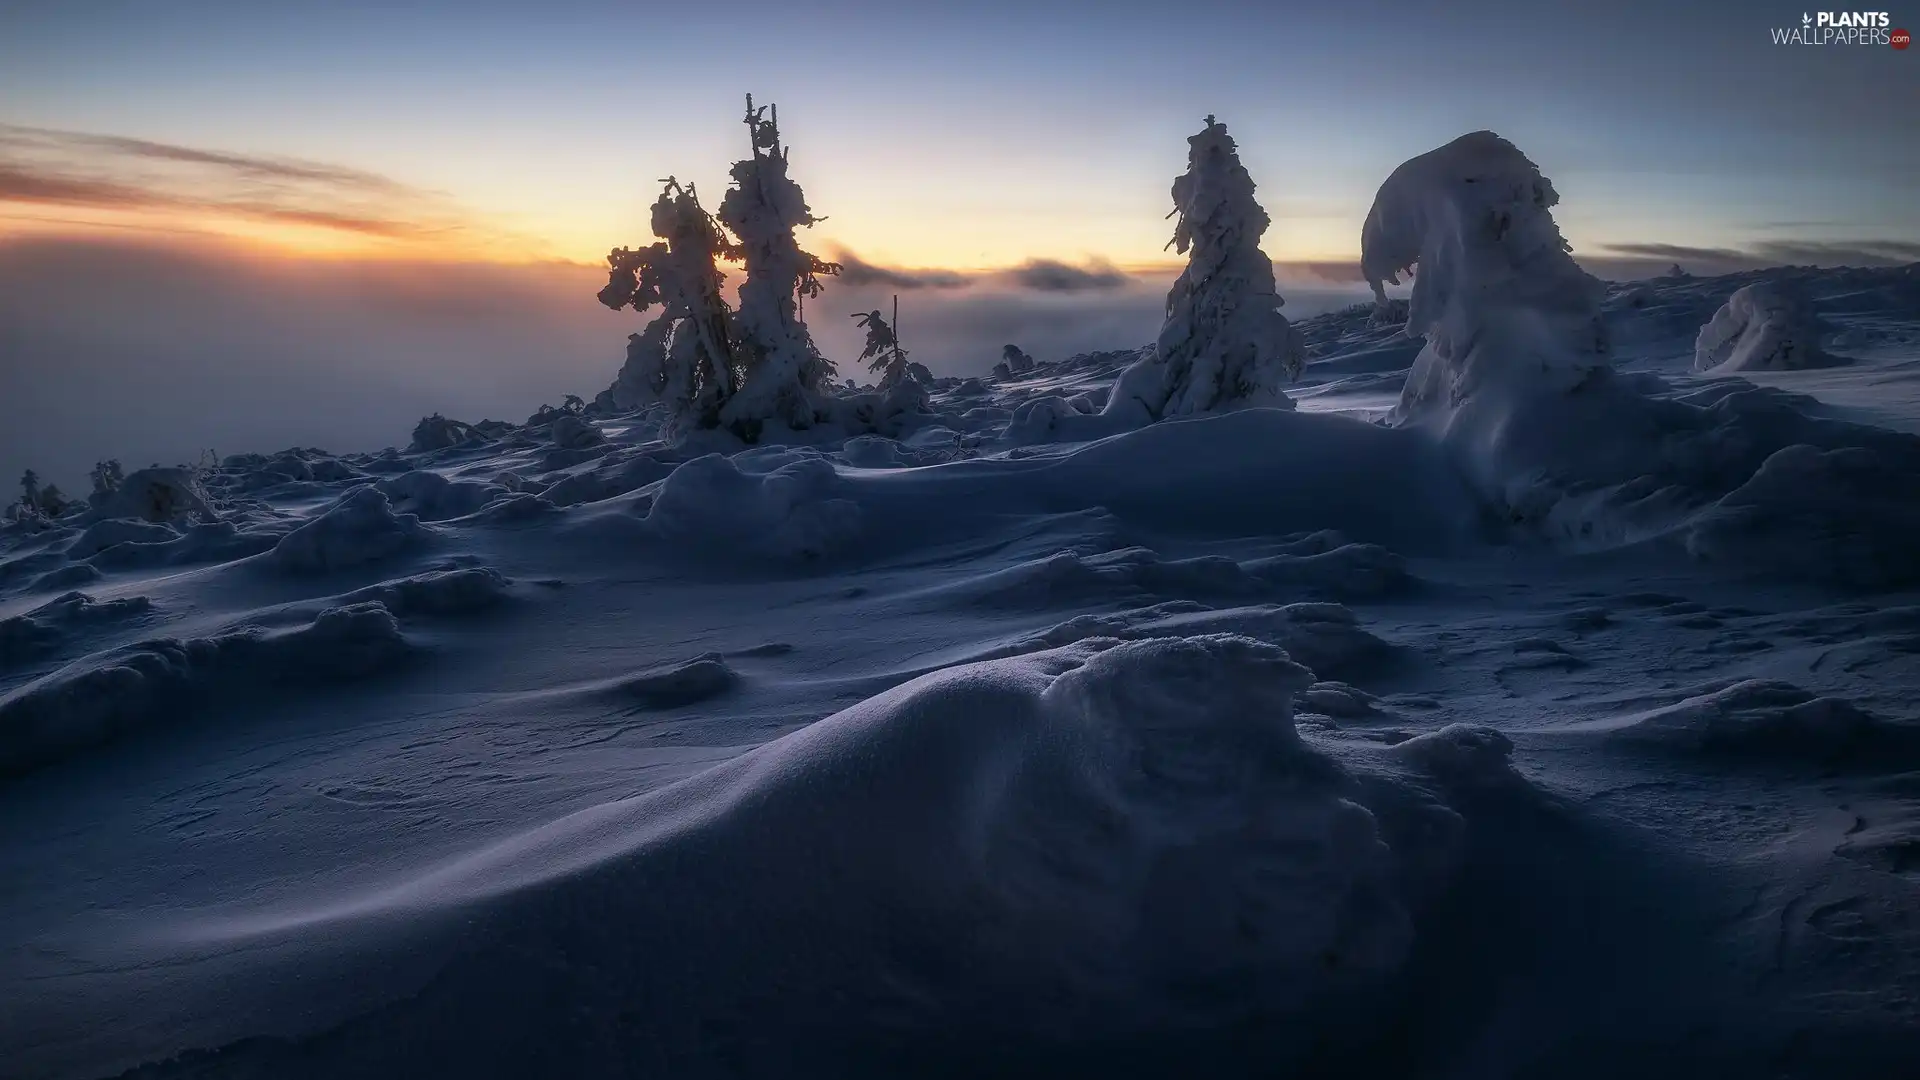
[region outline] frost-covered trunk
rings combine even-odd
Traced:
[[[1179,221],[1171,245],[1190,259],[1168,294],[1165,319],[1153,355],[1120,376],[1105,412],[1143,415],[1149,419],[1253,406],[1293,407],[1283,387],[1297,377],[1304,363],[1304,349],[1297,332],[1279,311],[1284,301],[1277,293],[1271,261],[1258,246],[1271,220],[1254,198],[1255,186],[1224,126],[1208,116],[1205,129],[1190,138],[1188,171],[1173,182],[1172,194]]]
[[[792,428],[811,427],[822,414],[820,400],[835,374],[834,366],[818,351],[798,313],[799,297],[819,295],[819,276],[836,273],[839,268],[802,250],[794,237],[794,228],[815,223],[801,188],[787,176],[788,160],[773,119],[764,118],[765,108],[755,109],[749,97],[747,119],[753,156],[734,165],[731,174],[734,184],[723,199],[717,217],[736,236],[745,271],[735,322],[744,369],[744,385],[722,410],[720,421],[744,437],[755,438],[762,423],[777,422]]]

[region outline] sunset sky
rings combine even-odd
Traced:
[[[7,5],[0,17],[0,226],[3,230],[235,234],[299,252],[598,262],[610,246],[644,241],[643,210],[665,175],[693,181],[716,203],[728,163],[745,152],[741,94],[779,103],[798,178],[825,222],[812,245],[888,265],[976,270],[1041,259],[1148,267],[1165,261],[1167,186],[1205,112],[1227,121],[1276,221],[1265,247],[1278,262],[1349,262],[1372,191],[1397,162],[1476,127],[1498,130],[1535,158],[1563,193],[1562,227],[1584,257],[1665,257],[1664,245],[1781,261],[1829,261],[1920,238],[1920,141],[1910,134],[1920,90],[1920,53],[1861,47],[1781,48],[1767,28],[1798,22],[1799,8],[1750,3],[1452,4],[1228,4],[979,0],[932,13],[912,4],[784,3],[622,4],[94,2]]]
[[[1010,342],[1045,360],[1152,341],[1177,264],[1167,251],[1169,188],[1206,113],[1226,121],[1275,223],[1263,240],[1294,318],[1359,301],[1357,233],[1377,186],[1399,162],[1478,128],[1506,135],[1538,162],[1563,196],[1555,215],[1586,266],[1611,278],[1647,276],[1677,261],[1700,274],[1775,263],[1902,263],[1920,259],[1919,144],[1920,49],[1774,46],[1769,29],[1799,23],[1800,9],[1738,0],[1716,3],[1442,4],[980,1],[938,9],[919,3],[619,3],[361,0],[50,0],[0,4],[0,475],[31,467],[73,488],[96,459],[185,462],[206,451],[316,445],[349,452],[401,442],[421,414],[521,419],[541,403],[605,388],[644,317],[595,304],[608,249],[650,242],[645,211],[666,175],[696,183],[712,209],[746,146],[742,95],[778,104],[796,178],[824,221],[803,242],[849,267],[806,312],[816,342],[845,367],[861,346],[851,315],[902,299],[903,340],[936,374],[985,374]]]

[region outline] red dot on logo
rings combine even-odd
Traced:
[[[1890,43],[1895,50],[1906,50],[1911,41],[1909,32],[1903,29],[1893,29],[1890,34]]]

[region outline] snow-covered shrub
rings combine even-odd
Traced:
[[[1166,317],[1153,354],[1138,361],[1145,370],[1122,373],[1106,410],[1131,415],[1142,410],[1153,419],[1247,406],[1293,407],[1282,387],[1297,377],[1304,363],[1304,349],[1298,333],[1278,310],[1284,302],[1276,290],[1271,262],[1258,245],[1271,220],[1254,198],[1255,184],[1237,156],[1237,147],[1224,126],[1208,116],[1203,131],[1189,138],[1188,171],[1173,182],[1172,195],[1179,219],[1171,245],[1190,260],[1168,294]]]
[[[1784,288],[1758,281],[1736,290],[1700,331],[1695,342],[1694,370],[1701,371],[1791,370],[1831,365],[1833,359],[1819,348],[1819,325],[1807,303]]]
[[[468,425],[437,414],[421,418],[413,431],[408,452],[430,452],[458,445],[471,436],[472,430]]]
[[[1418,266],[1409,303],[1406,333],[1427,339],[1408,376],[1397,412],[1402,419],[1429,412],[1447,414],[1473,394],[1493,387],[1505,394],[1574,388],[1607,362],[1608,346],[1599,310],[1606,286],[1576,265],[1550,211],[1559,199],[1550,181],[1512,144],[1489,131],[1478,131],[1401,164],[1382,185],[1362,229],[1362,269],[1380,304],[1387,303],[1383,283],[1398,283],[1397,275]]]
[[[751,158],[736,163],[731,170],[733,184],[722,200],[717,217],[734,235],[745,270],[735,322],[737,351],[744,369],[744,385],[721,410],[721,422],[749,441],[757,439],[761,424],[777,421],[795,429],[810,427],[818,418],[818,398],[831,387],[835,366],[821,355],[797,312],[799,300],[820,295],[820,277],[839,273],[839,267],[800,249],[793,230],[816,223],[800,186],[788,177],[788,150],[781,145],[776,111],[768,118],[766,106],[755,108],[749,95],[745,120],[750,132]]]
[[[1036,361],[1016,345],[1008,344],[1003,347],[1003,355],[1002,360],[1011,375],[1019,375],[1032,372],[1036,366]]]

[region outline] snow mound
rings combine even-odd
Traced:
[[[1490,727],[1456,723],[1397,744],[1389,749],[1388,755],[1412,764],[1445,783],[1467,787],[1502,787],[1526,783],[1511,766],[1513,743],[1504,733]]]
[[[191,563],[223,562],[255,555],[273,548],[281,537],[280,533],[254,529],[242,529],[231,519],[199,522],[186,527],[184,533],[165,539],[146,541],[131,539],[105,547],[88,560],[94,567],[110,569],[140,568]]]
[[[452,480],[436,472],[417,470],[379,480],[374,486],[388,498],[394,510],[414,514],[421,521],[442,521],[474,513],[495,499],[508,495],[507,489],[498,485],[469,480]]]
[[[113,546],[124,543],[165,543],[178,539],[180,534],[169,526],[130,518],[111,518],[91,524],[66,550],[67,557],[74,560],[86,559]]]
[[[549,427],[548,434],[554,444],[564,449],[585,449],[603,444],[608,440],[599,428],[578,416],[569,413],[556,418]]]
[[[214,516],[198,477],[190,470],[182,468],[149,468],[139,470],[124,478],[120,485],[91,510],[89,516],[96,520],[127,518],[156,523],[173,523],[192,517],[210,519]]]
[[[507,598],[510,582],[498,571],[489,567],[467,567],[425,573],[381,583],[346,594],[337,600],[342,605],[377,603],[397,616],[425,615],[446,616],[471,614],[497,606]]]
[[[1823,450],[1807,445],[1791,445],[1769,456],[1752,477],[1693,520],[1685,537],[1688,550],[1697,557],[1860,589],[1885,589],[1920,580],[1920,453],[1888,454],[1860,447]]]
[[[1694,370],[1732,372],[1755,370],[1790,370],[1828,366],[1836,361],[1819,346],[1819,325],[1808,305],[1787,289],[1763,281],[1738,288],[1699,332],[1694,349]]]
[[[740,676],[717,654],[709,653],[684,662],[652,668],[620,680],[614,688],[615,696],[632,701],[644,709],[671,709],[693,704],[719,696],[737,685]]]
[[[1247,606],[1216,610],[1191,602],[1176,601],[1111,614],[1079,616],[994,651],[995,656],[1022,655],[1098,638],[1130,640],[1185,635],[1230,634],[1282,647],[1292,659],[1319,675],[1339,674],[1357,678],[1395,662],[1397,649],[1360,626],[1357,617],[1343,605],[1328,603]]]
[[[1610,731],[1614,739],[1712,758],[1762,760],[1775,764],[1872,767],[1896,772],[1913,768],[1920,760],[1920,726],[1883,719],[1840,699],[1817,696],[1793,684],[1775,680],[1745,680],[1717,689],[1705,689],[1676,703],[1630,717]]]
[[[556,507],[562,507],[601,501],[628,493],[665,478],[676,466],[676,462],[664,460],[652,454],[643,454],[635,457],[603,465],[591,470],[572,474],[556,481],[538,494]]]
[[[0,620],[0,673],[53,652],[75,631],[93,625],[132,619],[150,612],[153,606],[147,597],[130,597],[101,601],[80,592],[69,592],[24,613]]]
[[[427,532],[416,515],[395,513],[386,495],[375,487],[362,487],[349,492],[312,519],[282,537],[269,554],[271,564],[289,573],[318,574],[385,558],[421,542]]]
[[[805,457],[761,475],[745,473],[732,459],[711,453],[679,466],[663,480],[645,520],[657,536],[692,555],[709,551],[746,552],[777,561],[810,561],[832,556],[852,546],[863,535],[861,505],[841,495],[844,485],[830,463],[819,457]]]
[[[1257,1023],[1264,1052],[1282,1063],[1376,1039],[1374,1003],[1398,995],[1425,895],[1459,869],[1459,816],[1380,775],[1365,784],[1296,735],[1289,700],[1310,678],[1276,646],[1220,635],[1098,644],[931,673],[661,791],[592,808],[393,887],[370,912],[491,898],[487,917],[464,919],[459,960],[432,982],[322,1037],[234,1047],[326,1075],[393,1075],[403,1061],[431,1061],[451,1075],[525,1068],[574,1075],[868,1075],[915,1075],[957,1059],[1016,1061],[1052,1046],[1116,1050],[1146,1032],[1200,1032]],[[582,1036],[555,1044],[549,1034],[569,1016]],[[720,1049],[709,1032],[720,1017],[732,1033]]]
[[[0,696],[0,775],[16,775],[56,762],[134,731],[187,721],[209,695],[260,683],[335,681],[366,676],[395,664],[411,651],[393,615],[376,602],[326,609],[305,626],[274,632],[251,626],[208,638],[151,640],[79,661]]]

